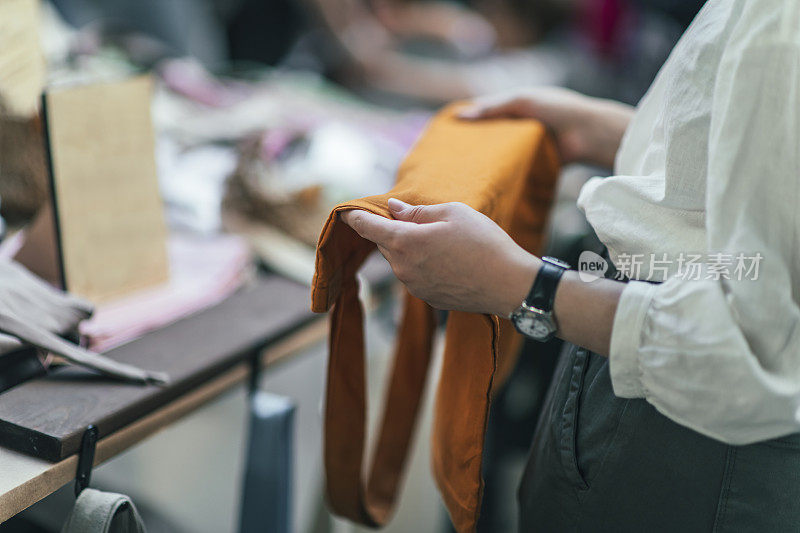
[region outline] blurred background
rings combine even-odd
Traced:
[[[267,270],[309,285],[317,235],[331,207],[341,201],[389,190],[397,166],[433,111],[448,101],[539,85],[558,85],[636,105],[681,34],[704,2],[697,0],[44,0],[39,7],[41,48],[46,59],[44,76],[48,85],[110,79],[147,72],[156,78],[152,106],[159,187],[170,235],[170,254],[181,254],[190,271],[211,256],[218,260],[214,290],[222,296],[242,284],[247,269]],[[151,531],[237,532],[247,439],[247,394],[241,387],[95,470],[94,485],[129,494],[139,506]],[[486,489],[480,530],[488,532],[515,531],[515,490],[560,346],[555,342],[543,346],[527,346],[513,374],[493,404],[485,460]],[[361,529],[331,517],[324,506],[321,452],[321,400],[324,389],[326,345],[322,340],[263,373],[261,389],[290,398],[296,402],[292,507],[295,532],[349,532]],[[7,239],[34,220],[47,200],[47,176],[38,112],[3,96],[11,91],[0,60],[0,207]],[[430,391],[397,515],[386,529],[391,532],[444,532],[452,530],[428,470],[431,399]],[[610,170],[572,165],[564,169],[551,225],[550,254],[574,261],[578,252],[597,246],[574,202],[580,187],[589,176],[610,174]],[[397,302],[390,291],[367,317],[370,405],[378,405],[394,334]],[[55,495],[25,512],[28,526],[54,532],[61,520]],[[120,342],[113,323],[95,323],[85,330],[99,351]]]

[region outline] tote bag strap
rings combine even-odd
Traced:
[[[433,339],[436,326],[434,310],[419,299],[406,293],[405,306],[381,421],[370,468],[366,473],[364,468],[367,428],[366,358],[364,349],[363,312],[356,283],[353,279],[344,285],[332,311],[330,327],[330,353],[325,415],[325,450],[326,490],[329,503],[335,513],[358,523],[373,527],[384,525],[391,515],[398,493],[416,424],[430,364]]]

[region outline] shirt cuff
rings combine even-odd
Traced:
[[[610,345],[609,366],[613,390],[616,396],[624,398],[645,398],[645,390],[642,384],[640,366],[638,356],[644,321],[657,286],[650,283],[638,281],[630,281],[622,293],[614,318]]]

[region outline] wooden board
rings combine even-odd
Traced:
[[[0,100],[8,112],[15,116],[34,116],[38,111],[39,101],[45,78],[45,61],[40,42],[40,23],[39,0],[1,0],[0,5]]]
[[[147,75],[123,81],[48,89],[43,100],[49,150],[55,218],[64,284],[67,289],[94,302],[109,300],[139,289],[165,282],[168,278],[168,260],[166,248],[166,227],[158,187],[154,151],[154,136],[150,111],[152,82]]]
[[[229,370],[219,374],[209,381],[106,437],[98,440],[94,465],[99,465],[149,437],[214,399],[226,391],[250,378],[251,366],[249,362],[240,362]],[[49,462],[0,447],[0,499],[0,524],[74,480],[77,466],[77,456],[73,455],[57,463]],[[267,372],[270,366],[281,361],[318,342],[322,341],[327,333],[327,320],[319,319],[291,334],[283,340],[270,345],[261,355],[261,360]]]
[[[217,306],[182,320],[109,352],[109,357],[149,369],[168,372],[172,380],[166,387],[120,384],[76,368],[62,369],[47,377],[33,380],[0,394],[0,445],[51,461],[60,460],[77,452],[84,429],[90,424],[97,425],[101,439],[168,402],[214,378],[268,345],[278,341],[320,316],[309,312],[308,288],[273,275],[238,292]]]

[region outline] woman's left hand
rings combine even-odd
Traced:
[[[407,287],[411,293],[439,309],[486,313],[506,317],[523,301],[538,271],[540,260],[522,249],[491,219],[462,203],[451,203],[413,206],[395,199],[389,199],[389,207],[395,221],[361,210],[343,212],[340,218],[363,237],[374,242],[391,265],[395,274]]]

